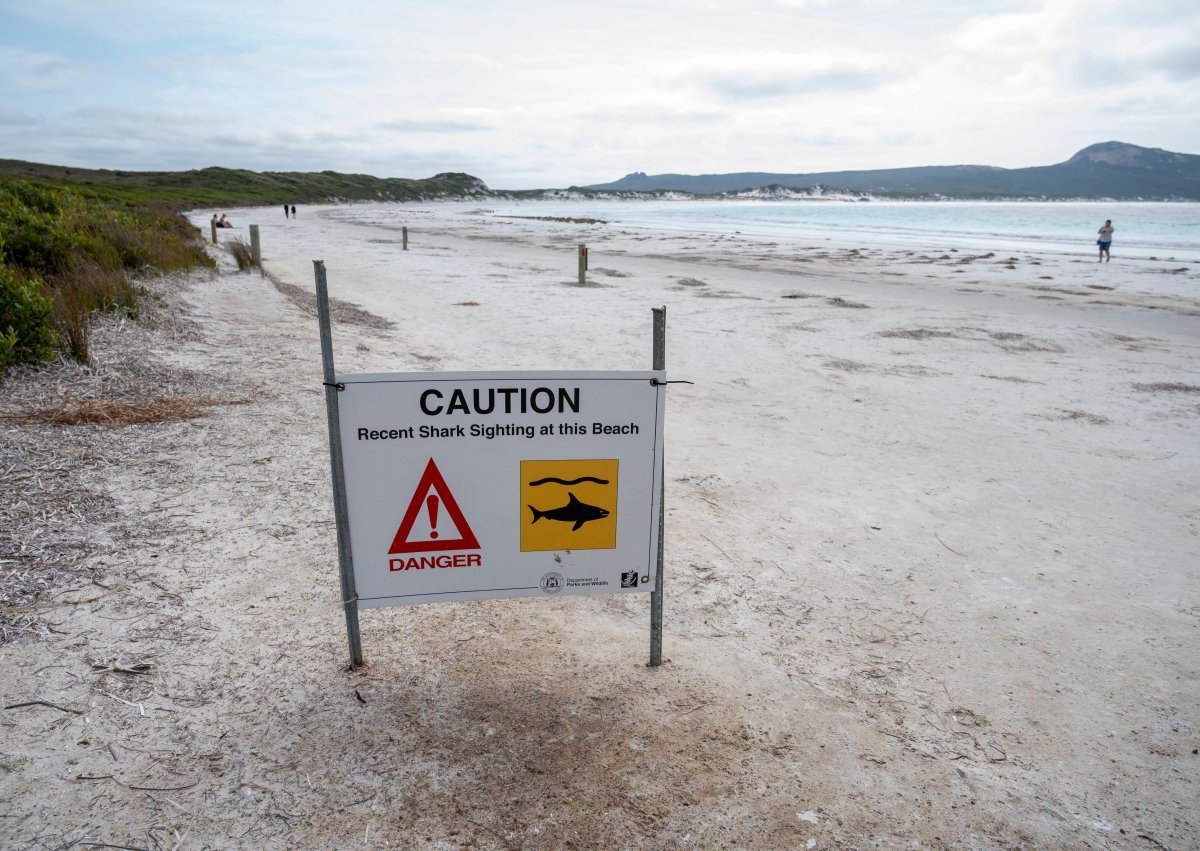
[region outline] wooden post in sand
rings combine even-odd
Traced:
[[[254,265],[260,269],[260,275],[263,274],[261,259],[261,251],[259,229],[258,224],[250,224],[249,228],[252,256]]]
[[[314,261],[315,281],[328,425],[336,532],[341,588],[350,652],[350,669],[356,669],[364,664],[358,618],[358,597],[356,589],[350,540],[349,515],[341,445],[338,394],[344,386],[337,383],[333,357],[326,273],[323,261]]]
[[[213,245],[217,244],[217,224],[215,218],[210,221],[211,239]]]
[[[660,469],[659,517],[658,521],[659,533],[657,551],[657,566],[654,589],[651,594],[651,619],[650,666],[654,667],[662,665],[662,645],[663,623],[665,511],[665,469]],[[652,309],[653,321],[652,369],[661,371],[665,369],[665,351],[666,307]],[[663,466],[663,453],[659,454],[659,465]]]
[[[407,226],[402,226],[402,249],[406,251],[408,250],[408,230]]]
[[[586,244],[579,244],[578,249],[578,282],[581,286],[586,284],[586,274],[588,266],[588,252]]]

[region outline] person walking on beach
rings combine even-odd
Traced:
[[[283,208],[285,215],[285,219],[288,218],[289,214],[289,208],[287,204],[283,204]]]
[[[1097,241],[1099,248],[1099,258],[1098,262],[1106,262],[1111,259],[1110,248],[1114,231],[1111,220],[1106,220],[1104,224],[1098,231],[1099,237]]]
[[[296,209],[295,205],[291,205],[291,217],[294,218],[296,217]]]

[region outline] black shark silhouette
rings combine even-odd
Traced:
[[[536,523],[541,517],[562,522],[573,523],[572,531],[577,531],[587,522],[608,517],[610,512],[606,509],[584,503],[578,500],[573,493],[568,493],[569,500],[567,504],[561,507],[543,511],[536,509],[532,505],[528,506],[533,515],[532,523]]]

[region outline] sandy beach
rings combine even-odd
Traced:
[[[398,226],[362,224],[364,207],[304,208],[285,221],[277,208],[231,211],[233,238],[260,224],[266,275],[240,273],[221,249],[218,273],[146,282],[156,296],[142,323],[105,320],[96,330],[95,365],[13,373],[0,404],[4,476],[14,482],[7,575],[30,575],[28,595],[6,604],[0,664],[0,847],[208,848],[1184,849],[1200,847],[1200,656],[1200,264],[1163,260],[1097,262],[1086,245],[1078,256],[993,253],[970,245],[897,248],[648,232],[612,225],[484,215],[485,203],[406,206],[407,252]],[[666,305],[668,377],[666,424],[666,665],[648,669],[648,595],[509,600],[374,609],[361,614],[366,667],[350,673],[339,593],[319,344],[312,308],[313,260],[324,260],[337,311],[335,351],[339,372],[650,369],[652,308]],[[126,426],[12,424],[47,401],[70,396],[192,398],[202,415]],[[34,587],[47,563],[68,564],[55,588]],[[576,282],[576,244],[589,245],[588,286]]]

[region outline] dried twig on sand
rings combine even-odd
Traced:
[[[4,707],[7,710],[27,707],[40,706],[45,706],[51,708],[70,714],[83,714],[82,710],[77,710],[39,699],[39,700],[28,701],[19,703],[11,704]]]

